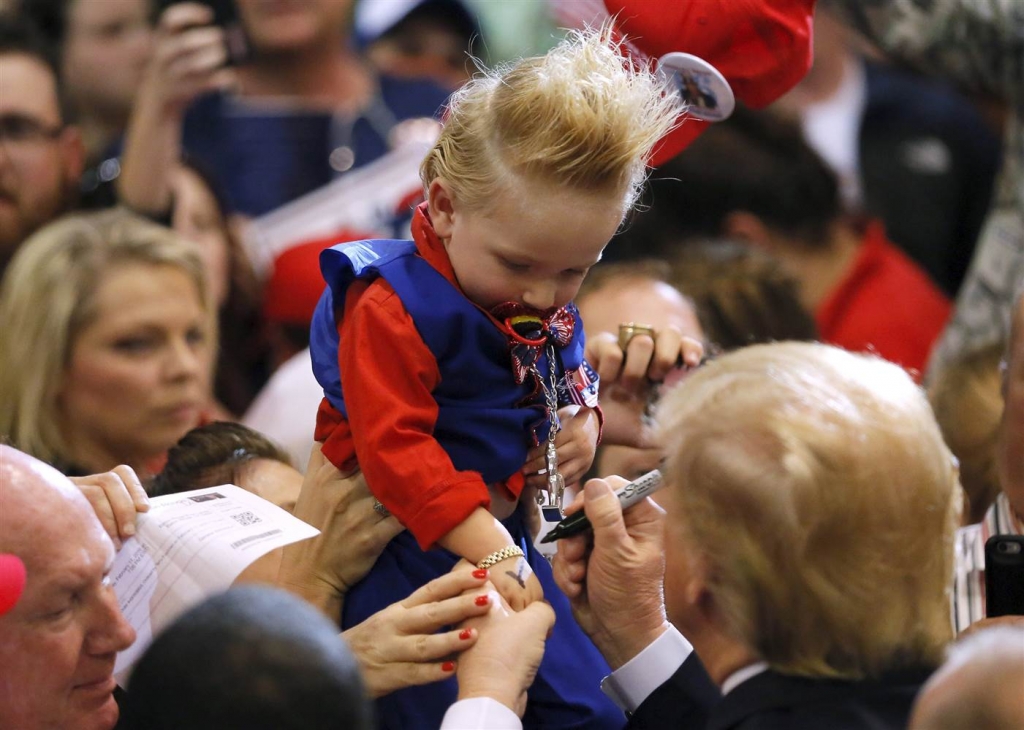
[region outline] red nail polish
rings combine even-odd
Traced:
[[[490,600],[489,595],[482,595],[477,597],[474,602],[478,606],[485,606],[489,604]]]
[[[472,572],[473,577],[481,580],[486,579],[488,575],[488,571],[485,569],[477,569]]]
[[[463,629],[459,634],[459,640],[468,640],[472,637],[472,633],[470,629]]]
[[[441,666],[442,670],[446,672],[450,672],[454,671],[455,667],[455,663],[451,661],[445,661]]]

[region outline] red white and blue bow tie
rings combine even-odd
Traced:
[[[562,347],[568,345],[572,338],[575,324],[574,308],[571,304],[560,308],[546,317],[539,313],[516,303],[504,303],[492,309],[492,315],[503,324],[503,329],[509,338],[515,382],[520,385],[534,369],[536,363],[547,344],[556,344]]]

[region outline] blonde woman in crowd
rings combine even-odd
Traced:
[[[68,216],[40,230],[20,248],[0,287],[0,436],[16,447],[75,476],[105,472],[123,463],[144,478],[159,470],[166,451],[191,428],[206,419],[211,403],[211,370],[215,355],[215,320],[201,260],[196,248],[167,230],[122,211],[114,210],[96,214]]]

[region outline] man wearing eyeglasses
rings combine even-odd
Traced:
[[[82,172],[84,156],[80,134],[75,127],[66,124],[62,113],[56,66],[46,47],[30,27],[15,19],[0,15],[0,275],[22,241],[35,230],[67,210],[73,203],[78,182]]]

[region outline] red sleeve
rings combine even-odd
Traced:
[[[490,493],[479,472],[457,471],[447,453],[432,436],[439,410],[432,393],[441,379],[437,364],[394,291],[384,280],[377,280],[355,301],[346,300],[346,309],[340,329],[339,365],[349,424],[359,464],[373,493],[410,531],[426,550],[480,507],[489,508]]]

